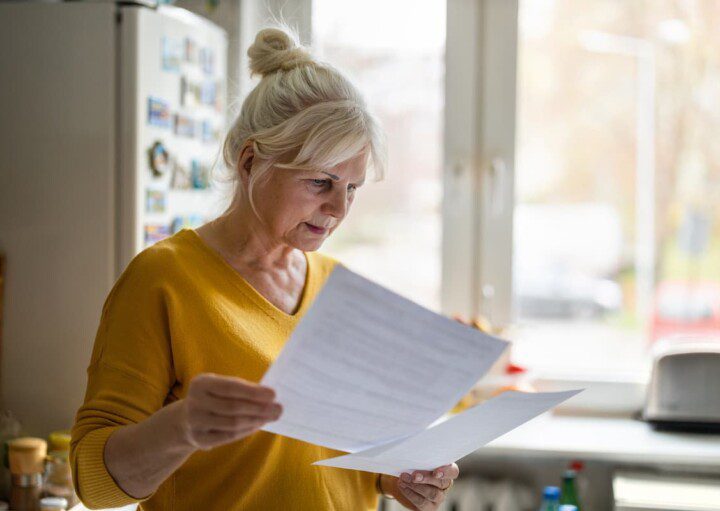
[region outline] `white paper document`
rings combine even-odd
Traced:
[[[506,392],[482,404],[469,409],[421,432],[410,437],[355,453],[319,461],[313,464],[399,476],[403,472],[410,472],[414,470],[431,470],[458,460],[498,437],[577,394],[580,390],[562,392],[538,393]]]
[[[331,275],[310,309],[301,320],[275,362],[260,382],[275,389],[278,401],[283,407],[282,418],[263,427],[265,431],[348,452],[356,452],[420,433],[455,405],[493,364],[506,347],[507,343],[428,310],[338,265]]]

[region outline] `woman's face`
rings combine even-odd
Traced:
[[[327,171],[310,171],[276,168],[271,168],[268,175],[255,184],[253,191],[253,197],[257,212],[262,222],[263,228],[272,239],[304,251],[313,251],[318,249],[329,235],[337,228],[347,215],[357,189],[364,184],[367,155],[363,153]]]

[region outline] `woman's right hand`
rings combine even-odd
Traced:
[[[187,395],[182,401],[179,424],[182,437],[186,443],[197,449],[206,450],[244,438],[258,430],[267,423],[278,419],[283,411],[281,405],[275,401],[275,392],[270,388],[235,377],[223,376],[211,373],[204,373],[197,376],[191,381]]]

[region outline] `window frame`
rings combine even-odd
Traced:
[[[461,314],[467,317],[484,316],[494,327],[503,328],[510,324],[512,317],[512,258],[515,156],[518,0],[447,0],[446,70],[443,197],[442,284],[441,298],[443,312],[447,314]]]

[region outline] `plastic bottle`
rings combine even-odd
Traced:
[[[560,488],[553,486],[548,486],[544,488],[543,495],[543,499],[539,511],[559,511]]]
[[[572,460],[567,468],[576,471],[576,489],[579,503],[587,502],[586,501],[588,493],[589,483],[586,473],[584,469],[585,467],[583,462],[578,460]]]
[[[578,495],[577,484],[576,478],[577,474],[576,470],[569,469],[564,472],[562,482],[562,488],[560,500],[560,504],[567,505],[572,505],[577,507],[577,511],[580,511],[581,508]]]

